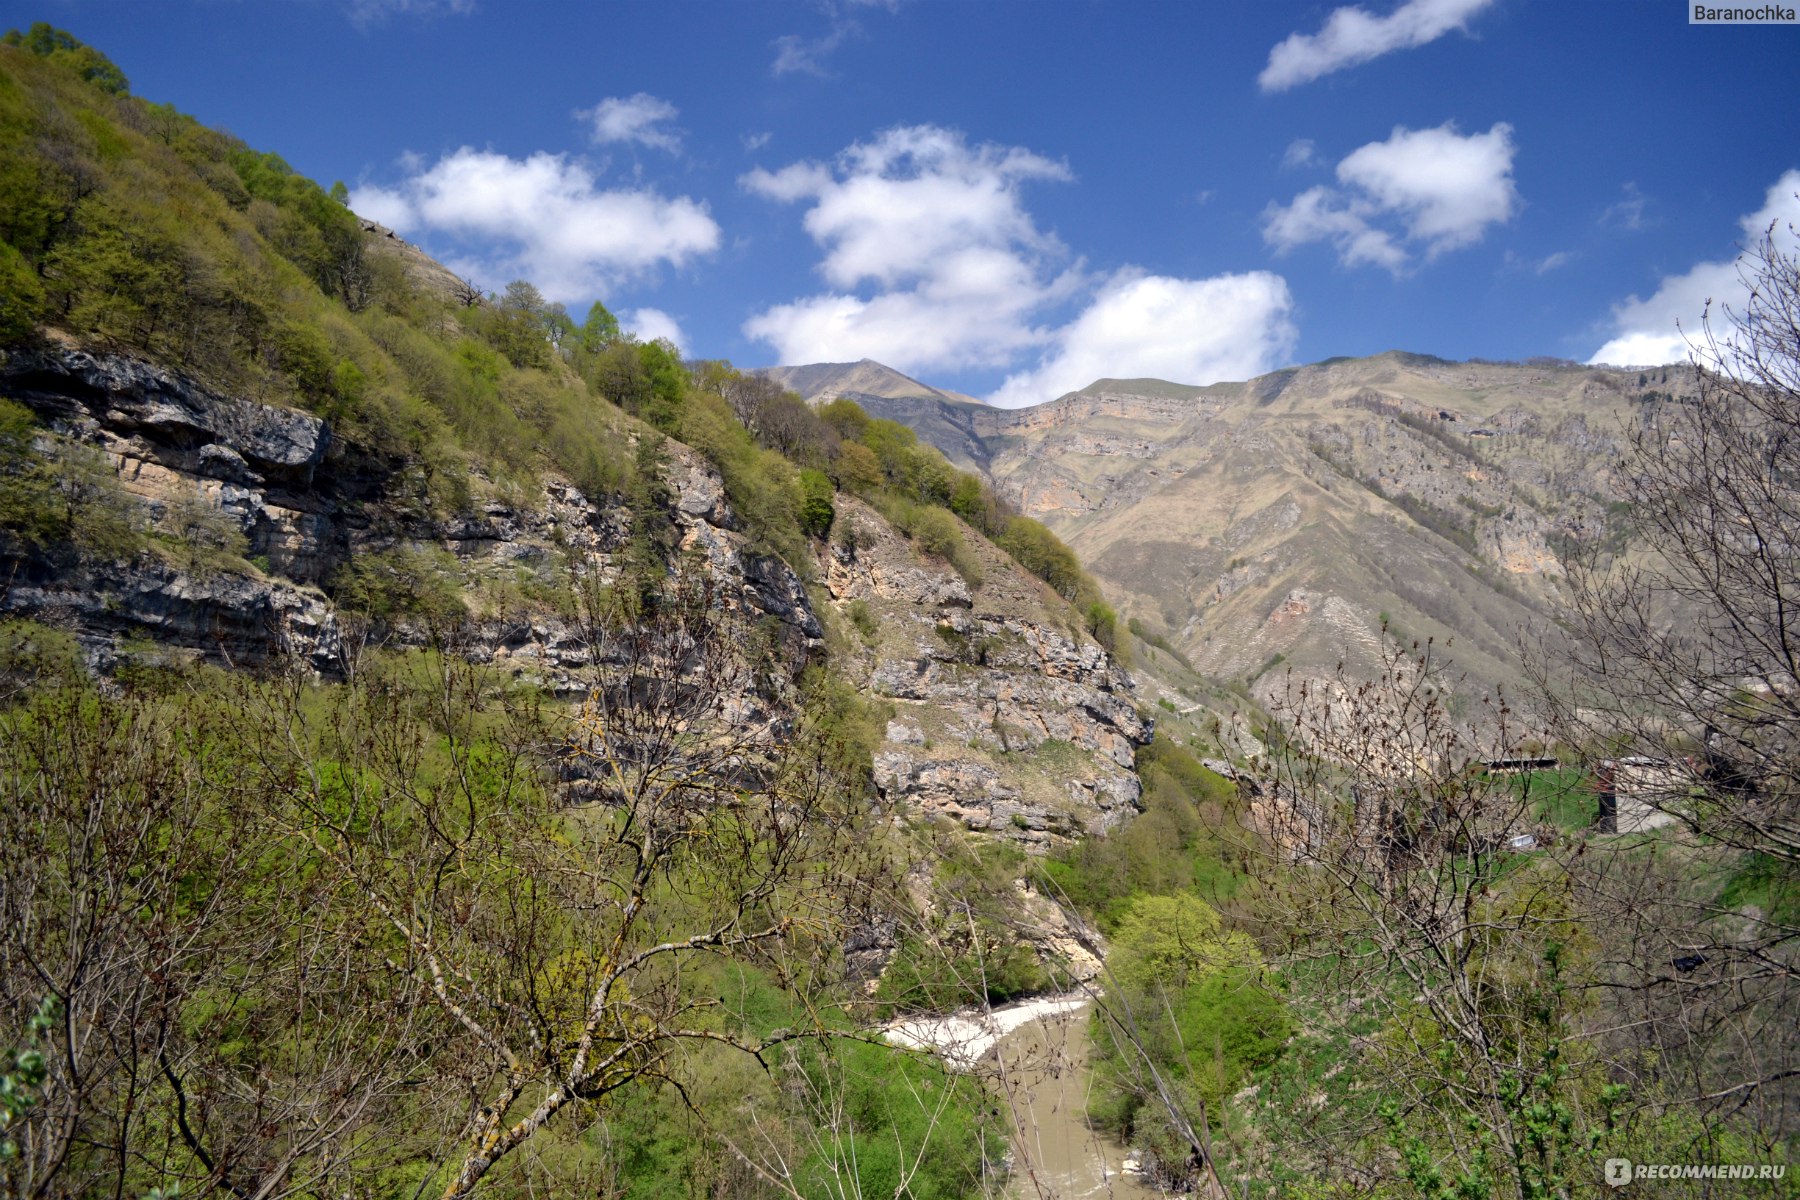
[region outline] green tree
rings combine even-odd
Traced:
[[[1279,1054],[1293,1027],[1285,1006],[1264,977],[1262,953],[1244,933],[1225,929],[1218,912],[1189,892],[1133,898],[1120,921],[1107,957],[1108,990],[1090,1020],[1098,1059],[1089,1118],[1146,1150],[1152,1176],[1170,1185],[1191,1189],[1203,1168],[1219,1186],[1209,1128],[1222,1114],[1223,1100],[1251,1069],[1268,1064]]]
[[[591,304],[582,324],[580,346],[586,354],[597,354],[607,346],[619,340],[621,336],[620,326],[615,316],[598,299]]]
[[[122,96],[128,94],[129,86],[126,76],[110,59],[65,31],[43,22],[36,22],[24,33],[15,28],[0,38],[0,43],[21,48],[73,72],[79,77],[108,94]]]
[[[675,345],[664,338],[637,345],[637,354],[647,385],[647,391],[638,415],[663,432],[673,435],[679,435],[687,385],[687,374]]]
[[[508,284],[505,290],[482,315],[481,326],[486,340],[504,355],[513,366],[523,368],[547,368],[551,361],[551,343],[546,324],[547,305],[538,289],[527,281],[515,280]]]
[[[1263,959],[1254,942],[1242,932],[1225,930],[1217,910],[1189,892],[1142,896],[1130,903],[1114,932],[1107,970],[1125,986],[1142,991],[1164,988],[1181,989],[1200,979],[1230,968],[1259,966]]]
[[[859,442],[847,441],[841,445],[832,467],[833,474],[844,491],[857,495],[866,495],[881,485],[883,478],[880,463],[873,452]]]
[[[821,406],[818,410],[819,417],[834,429],[841,439],[847,442],[861,442],[868,429],[871,420],[863,409],[851,399],[840,397]]]
[[[43,289],[35,273],[23,255],[10,244],[0,241],[0,344],[11,344],[23,340],[32,332],[42,315],[45,298]]]

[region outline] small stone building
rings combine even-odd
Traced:
[[[1596,786],[1599,796],[1598,830],[1604,833],[1628,833],[1649,831],[1675,822],[1678,806],[1689,796],[1694,782],[1687,763],[1643,756],[1633,756],[1602,761],[1597,771]]]

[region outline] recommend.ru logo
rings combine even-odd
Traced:
[[[1666,1163],[1658,1164],[1636,1163],[1626,1158],[1610,1158],[1604,1162],[1604,1180],[1609,1185],[1617,1188],[1633,1181],[1654,1180],[1779,1180],[1785,1177],[1786,1163],[1745,1164],[1741,1163]]]

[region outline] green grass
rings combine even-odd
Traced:
[[[1574,767],[1561,767],[1554,769],[1528,772],[1516,777],[1515,787],[1529,788],[1529,796],[1534,800],[1534,815],[1564,830],[1576,831],[1592,827],[1598,816],[1598,796],[1591,778],[1584,770]]]

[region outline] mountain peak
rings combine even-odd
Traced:
[[[852,363],[822,363],[764,368],[760,372],[798,393],[810,403],[817,404],[841,397],[876,397],[884,399],[928,398],[966,404],[981,404],[972,397],[933,387],[875,360],[866,357]]]

